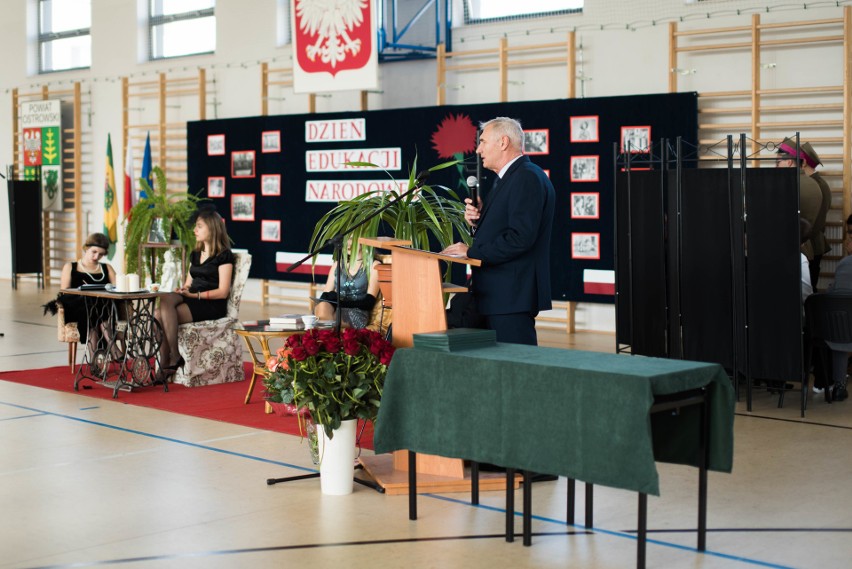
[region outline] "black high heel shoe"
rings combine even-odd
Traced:
[[[161,366],[160,371],[157,373],[153,382],[154,385],[160,385],[168,383],[171,377],[175,375],[178,369],[184,370],[185,362],[184,357],[180,356],[174,365],[168,366]]]
[[[171,377],[176,373],[176,369],[162,368],[156,375],[153,381],[153,385],[161,385],[165,384],[169,382]]]
[[[183,356],[179,356],[179,357],[175,364],[168,366],[166,366],[162,369],[170,371],[172,375],[179,369],[183,370],[185,364],[185,360]]]

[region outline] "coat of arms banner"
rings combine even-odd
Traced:
[[[376,42],[376,0],[339,0],[332,2],[325,0],[293,0],[292,18],[294,61],[294,91],[298,93],[312,93],[330,91],[377,89],[378,85],[378,58]]]

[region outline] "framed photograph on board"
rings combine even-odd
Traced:
[[[541,155],[549,153],[549,129],[537,129],[535,130],[524,130],[524,153],[530,155]]]
[[[208,135],[207,140],[207,153],[209,156],[226,155],[225,144],[225,134],[218,134],[216,135]]]
[[[236,151],[232,152],[232,178],[255,178],[255,151],[251,150],[252,151]]]
[[[570,117],[570,142],[574,143],[593,142],[599,142],[599,131],[598,129],[599,115],[589,115],[587,116],[574,116]]]
[[[255,194],[235,194],[231,196],[231,219],[234,221],[255,221]]]
[[[281,220],[261,220],[261,241],[270,242],[281,242]]]
[[[651,126],[621,126],[621,153],[646,153],[650,151],[651,131]]]
[[[600,260],[600,233],[571,233],[572,255],[572,259]]]
[[[572,156],[570,162],[570,182],[595,182],[599,181],[599,174],[598,170],[599,156]]]
[[[570,193],[571,201],[571,218],[576,219],[600,219],[599,208],[599,198],[600,194],[597,192],[589,192],[585,193],[577,192]]]
[[[281,151],[281,136],[280,131],[263,131],[261,135],[262,140],[261,153],[273,153]]]
[[[281,176],[278,174],[261,175],[261,195],[266,196],[281,196],[281,191],[280,186],[281,180]]]
[[[221,198],[225,197],[225,177],[208,177],[208,182],[207,186],[208,194],[207,194],[209,198]]]

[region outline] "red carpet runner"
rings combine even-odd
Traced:
[[[116,402],[149,408],[294,435],[300,436],[298,421],[294,415],[264,414],[263,386],[259,378],[256,383],[251,401],[248,405],[243,404],[249,384],[250,364],[245,363],[246,381],[191,388],[170,383],[168,392],[164,392],[162,386],[147,387],[135,389],[131,392],[120,391]],[[73,389],[74,377],[66,366],[9,372],[0,372],[1,380],[95,398],[112,400],[113,390],[89,380],[83,380],[77,393]],[[360,440],[364,448],[373,448],[373,426],[368,424]]]

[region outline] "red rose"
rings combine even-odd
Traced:
[[[336,335],[333,331],[329,330],[319,330],[316,335],[318,340],[321,342],[326,343],[333,339],[337,339]]]
[[[297,346],[292,349],[290,356],[296,361],[303,361],[307,358],[308,354],[303,346]]]
[[[348,340],[344,337],[343,346],[344,353],[350,356],[356,356],[360,351],[361,346],[356,340],[352,339]]]
[[[344,343],[351,341],[358,341],[358,334],[357,329],[350,328],[346,328],[342,330],[342,335]]]
[[[285,343],[286,347],[292,348],[301,345],[301,335],[296,334],[288,337]]]
[[[323,341],[325,348],[328,352],[335,353],[340,351],[341,343],[339,338],[332,333],[328,338]]]
[[[302,341],[302,346],[306,351],[309,355],[313,356],[317,355],[320,351],[320,346],[313,337],[305,336]]]
[[[380,357],[380,362],[387,367],[390,363],[395,350],[391,347],[390,349],[383,349],[379,357]]]
[[[373,342],[369,347],[370,351],[373,355],[378,356],[380,355],[383,349],[379,342]]]

